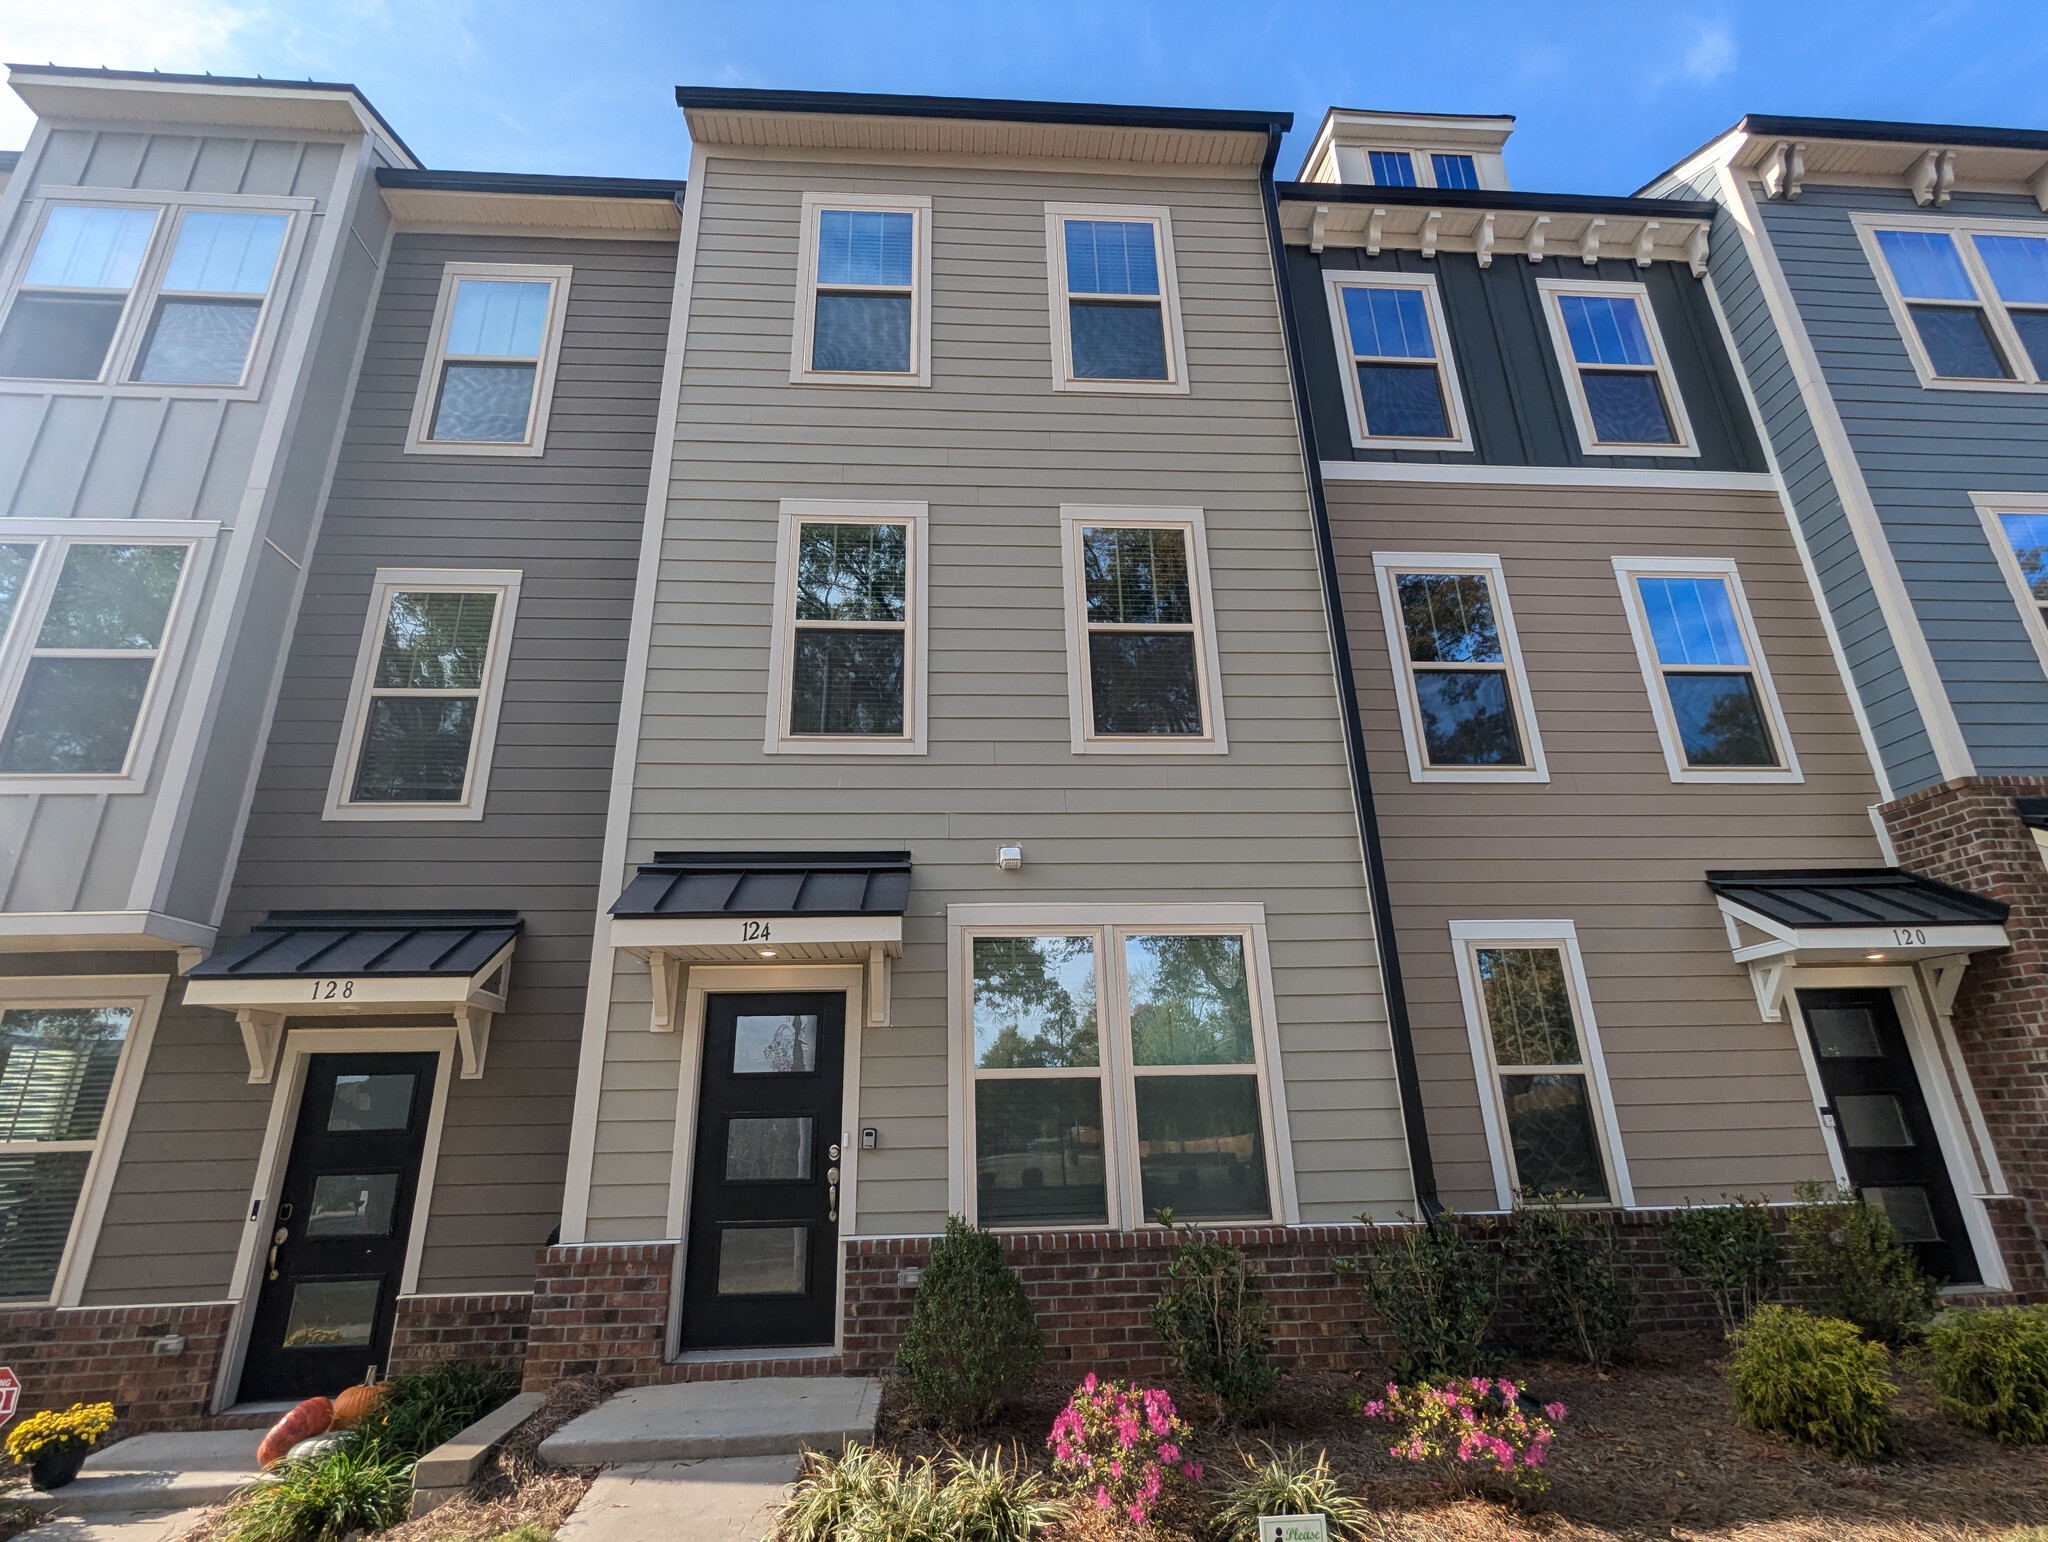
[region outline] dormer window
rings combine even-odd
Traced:
[[[1480,186],[1475,158],[1467,154],[1432,153],[1430,159],[1436,186],[1441,189],[1478,190]]]
[[[1368,152],[1374,186],[1417,186],[1417,179],[1413,155],[1405,151],[1375,151]]]

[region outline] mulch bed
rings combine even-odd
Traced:
[[[1649,1341],[1636,1361],[1604,1377],[1574,1363],[1522,1360],[1507,1371],[1543,1401],[1561,1400],[1570,1411],[1549,1456],[1549,1492],[1517,1498],[1505,1490],[1448,1483],[1388,1455],[1381,1427],[1350,1416],[1346,1404],[1383,1384],[1380,1378],[1322,1373],[1289,1376],[1282,1385],[1284,1414],[1269,1428],[1232,1432],[1202,1424],[1200,1398],[1169,1381],[1176,1403],[1197,1431],[1190,1445],[1213,1491],[1273,1445],[1320,1448],[1372,1505],[1381,1542],[1594,1542],[1624,1538],[1739,1538],[1741,1542],[1965,1542],[2048,1520],[2048,1448],[2005,1446],[1940,1418],[1932,1392],[1901,1368],[1900,1425],[1909,1453],[1898,1461],[1860,1468],[1736,1425],[1722,1376],[1718,1341],[1672,1336]],[[1046,1375],[1019,1409],[966,1444],[969,1449],[1010,1448],[1043,1469],[1050,1462],[1045,1436],[1072,1387],[1065,1375]],[[905,1455],[940,1455],[947,1442],[909,1423],[903,1391],[892,1383],[885,1392],[877,1440]],[[1209,1504],[1193,1497],[1168,1507],[1159,1530],[1169,1538],[1207,1539]],[[1101,1542],[1097,1525],[1072,1527],[1074,1542]]]

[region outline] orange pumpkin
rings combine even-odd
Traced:
[[[260,1468],[267,1469],[280,1460],[300,1441],[326,1432],[333,1424],[334,1406],[325,1396],[315,1396],[302,1402],[289,1411],[264,1437],[257,1450],[257,1460]]]
[[[383,1384],[362,1384],[349,1387],[337,1395],[333,1402],[332,1428],[339,1431],[354,1428],[373,1413],[383,1401],[385,1390]]]

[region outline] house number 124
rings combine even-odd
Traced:
[[[767,940],[771,937],[770,923],[763,921],[744,921],[742,925],[742,941],[749,942]]]

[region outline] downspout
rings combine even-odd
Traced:
[[[1376,945],[1412,1177],[1425,1220],[1441,1211],[1393,922],[1391,901],[1372,793],[1333,540],[1310,401],[1307,375],[1290,285],[1273,171],[1283,133],[1277,126],[1269,129],[1269,143],[1259,175],[1320,568],[1321,582],[1352,787],[1354,791]]]

